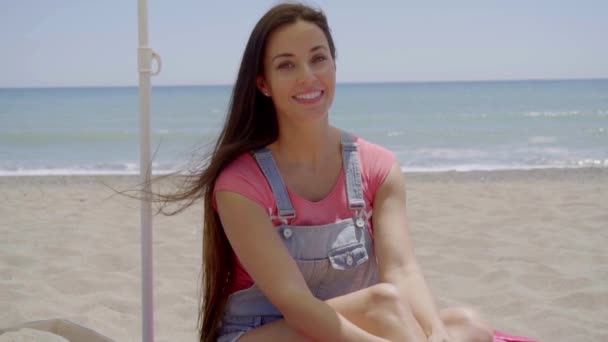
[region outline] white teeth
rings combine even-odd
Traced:
[[[309,100],[314,99],[320,96],[322,92],[321,91],[317,91],[317,92],[308,93],[295,96],[296,99],[305,100]]]

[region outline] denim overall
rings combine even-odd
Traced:
[[[343,295],[377,284],[377,264],[371,235],[367,219],[361,176],[361,172],[357,146],[352,135],[342,132],[342,152],[349,208],[353,217],[333,223],[317,226],[297,226],[288,224],[296,215],[284,183],[270,151],[266,148],[256,151],[254,155],[272,190],[277,201],[278,215],[283,223],[278,227],[278,232],[289,252],[297,264],[309,288],[315,297],[324,300]],[[218,341],[225,342],[236,341],[246,332],[260,326],[282,318],[280,311],[274,307],[255,284],[251,287],[231,294],[228,299],[225,316],[223,318]]]

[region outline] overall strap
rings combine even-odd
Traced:
[[[364,199],[362,181],[361,170],[358,151],[358,146],[355,141],[355,137],[348,132],[342,131],[341,137],[342,145],[342,150],[343,164],[346,181],[346,185],[349,207],[350,211],[357,211],[364,210],[366,206]]]
[[[295,211],[293,207],[288,193],[275,161],[270,150],[265,147],[254,152],[254,156],[258,164],[270,185],[275,197],[277,204],[278,214],[281,219],[291,219],[295,218]]]

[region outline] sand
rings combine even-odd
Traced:
[[[407,173],[408,211],[415,251],[440,306],[468,305],[478,309],[496,328],[546,341],[608,341],[608,173],[608,169],[554,169],[526,171]],[[63,318],[92,329],[117,341],[141,341],[140,285],[139,202],[114,194],[104,183],[123,190],[138,181],[131,176],[30,176],[26,177],[0,177],[0,328],[37,320]],[[178,216],[154,218],[156,341],[195,341],[201,254],[202,207],[200,203]]]

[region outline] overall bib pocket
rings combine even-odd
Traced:
[[[339,270],[346,270],[355,268],[369,260],[369,257],[366,249],[362,241],[347,245],[335,248],[329,251],[328,256],[331,265],[334,269]]]

